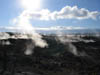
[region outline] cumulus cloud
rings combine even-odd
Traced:
[[[59,11],[55,11],[51,12],[50,10],[46,9],[44,9],[40,11],[34,11],[30,10],[32,11],[27,10],[29,11],[24,11],[20,17],[22,16],[26,16],[27,18],[31,19],[35,20],[33,19],[38,20],[51,20],[66,19],[82,19],[80,20],[85,19],[96,19],[97,17],[100,13],[97,11],[90,11],[87,9],[83,8],[79,8],[76,6],[70,7],[72,6],[66,6]],[[16,21],[15,19],[14,21]]]
[[[55,19],[87,19],[91,18],[92,19],[96,19],[97,15],[99,15],[100,13],[97,11],[92,11],[92,12],[84,8],[81,8],[81,9],[76,6],[70,7],[71,6],[66,6],[59,11],[60,12],[55,12],[53,13],[55,17]]]

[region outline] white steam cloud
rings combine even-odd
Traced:
[[[24,34],[28,34],[28,37],[34,41],[36,46],[43,47],[47,46],[47,44],[43,39],[42,41],[42,36],[36,32],[34,28],[30,22],[31,18],[28,16],[26,16],[28,15],[30,15],[30,13],[27,13],[28,14],[26,15],[26,13],[25,14],[26,10],[22,13],[20,13],[22,14],[15,19],[13,20],[15,20],[15,24],[18,29],[19,27],[18,32],[20,32]],[[19,29],[20,29],[20,30],[19,31]]]
[[[34,46],[35,46],[33,42],[31,41],[33,40],[28,40],[30,41],[26,42],[26,49],[24,53],[27,55],[31,55],[34,51]]]
[[[65,35],[62,34],[64,33],[59,32],[59,34],[57,34],[57,38],[61,43],[65,45],[67,50],[71,53],[76,56],[86,56],[88,55],[84,52],[80,52],[76,49],[78,48],[71,43],[73,42],[69,40],[73,39],[65,36]],[[68,36],[68,35],[67,34],[67,36]],[[72,35],[72,37],[73,37],[73,36]]]
[[[33,46],[31,45],[35,44],[35,46],[38,46],[42,48],[48,46],[48,43],[47,45],[46,41],[43,40],[41,35],[36,32],[30,21],[30,20],[34,19],[32,17],[34,16],[30,15],[34,13],[30,11],[30,9],[31,7],[27,9],[24,9],[24,10],[19,16],[14,19],[13,18],[13,22],[15,26],[18,30],[18,32],[20,32],[24,34],[27,34],[27,37],[32,40],[32,43],[27,46],[26,52],[27,56],[29,54],[31,54],[31,50],[32,50],[30,46]],[[33,15],[36,16],[38,15]],[[19,31],[19,29],[20,29],[20,30]],[[32,47],[32,48],[33,48],[34,47]],[[28,51],[27,52],[27,50],[28,50]]]
[[[11,45],[10,41],[0,41],[0,45]]]
[[[9,34],[4,32],[0,32],[0,40],[5,39],[7,39],[11,36]]]

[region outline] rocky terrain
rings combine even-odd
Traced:
[[[43,36],[42,38],[48,43],[48,47],[41,48],[37,46],[34,46],[34,44],[30,38],[23,37],[24,35],[9,33],[2,33],[0,36],[0,75],[99,75],[100,73],[100,37],[93,36],[77,35],[59,35],[61,36],[55,35],[41,35]],[[32,52],[31,53],[31,54],[28,53]]]

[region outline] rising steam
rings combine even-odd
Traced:
[[[1,41],[0,39],[0,45],[11,45],[10,41]]]
[[[67,37],[62,32],[59,32],[59,34],[57,34],[57,38],[61,43],[65,45],[67,50],[68,50],[69,52],[72,53],[73,55],[75,55],[75,56],[87,56],[87,54],[85,52],[80,52],[78,51],[76,46],[72,44],[72,41],[71,40],[72,40],[73,36],[72,37],[70,36],[68,37],[68,34]],[[79,39],[78,37],[77,39]],[[70,37],[70,38],[69,38]]]
[[[9,34],[4,32],[0,32],[0,40],[5,39],[7,39],[11,36]]]
[[[27,55],[31,55],[34,51],[32,50],[34,50],[34,46],[35,46],[32,40],[29,40],[26,44],[26,49],[24,53]]]
[[[29,21],[32,20],[32,16],[30,16],[32,14],[31,11],[29,10],[28,9],[26,10],[25,8],[24,11],[21,14],[13,20],[15,27],[19,30],[16,30],[17,32],[20,32],[28,36],[27,37],[28,39],[31,39],[32,41],[31,44],[28,45],[27,43],[27,49],[26,49],[26,52],[25,52],[26,54],[31,54],[32,51],[31,50],[33,49],[33,46],[37,46],[42,48],[48,46],[48,44],[46,43],[47,42],[42,39],[42,36],[35,31],[35,28],[32,26],[31,22]],[[33,44],[34,44],[34,45]],[[33,45],[33,46],[32,45]],[[32,47],[32,48],[31,48]]]

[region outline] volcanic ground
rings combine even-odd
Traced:
[[[29,43],[30,44],[32,40],[31,39],[17,38],[18,39],[13,38],[9,38],[5,39],[5,38],[0,40],[0,75],[99,75],[100,73],[100,37],[93,36],[77,35],[69,37],[65,37],[65,34],[63,37],[61,36],[58,38],[58,36],[54,35],[42,35],[44,40],[48,43],[48,47],[41,48],[33,45],[34,47],[32,50],[33,53],[30,55],[26,55],[25,52],[27,43]],[[6,33],[10,35],[10,36],[14,36],[15,34],[10,33]],[[75,37],[79,36],[81,38],[75,38]],[[63,41],[59,40],[59,39],[63,39]]]

